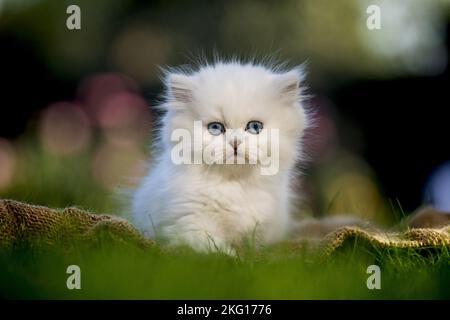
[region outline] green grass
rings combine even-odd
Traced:
[[[93,248],[80,243],[70,248],[25,249],[0,253],[0,296],[5,298],[96,299],[450,299],[450,254],[445,249],[434,252],[427,250],[420,253],[408,250],[384,250],[377,253],[358,246],[343,249],[326,261],[319,260],[313,255],[291,250],[286,244],[260,250],[248,249],[236,258],[220,254],[198,254],[186,248],[171,249],[151,248],[146,250],[123,244],[100,243]],[[81,290],[68,290],[66,286],[66,268],[73,263],[81,267]],[[367,277],[366,269],[372,263],[381,267],[381,290],[369,290],[366,285]]]
[[[9,298],[130,299],[348,299],[450,299],[450,253],[446,250],[424,250],[420,252],[405,250],[370,250],[358,244],[344,248],[327,261],[318,260],[313,254],[294,250],[286,244],[257,250],[250,245],[240,252],[238,257],[231,257],[221,254],[197,254],[185,248],[163,249],[158,246],[145,250],[128,245],[102,241],[93,247],[79,242],[68,248],[24,248],[10,252],[0,252],[0,297]],[[110,192],[101,188],[93,179],[90,163],[92,149],[75,156],[67,157],[50,155],[44,152],[34,140],[25,140],[18,143],[19,165],[15,182],[7,189],[0,192],[0,196],[53,207],[62,207],[74,205],[97,212],[118,212],[117,205],[112,199]],[[81,267],[81,290],[68,290],[66,286],[66,268],[73,263]],[[377,264],[381,269],[381,290],[368,290],[365,282],[369,276],[366,272],[367,266]]]

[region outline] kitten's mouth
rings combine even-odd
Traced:
[[[239,152],[237,151],[232,152],[234,153],[230,153],[230,155],[225,159],[229,159],[226,161],[232,161],[232,164],[249,164],[249,158],[246,154],[242,154]],[[243,163],[240,163],[240,161],[243,161]]]

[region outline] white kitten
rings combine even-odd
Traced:
[[[202,67],[198,71],[168,73],[166,79],[166,97],[162,107],[167,110],[162,120],[162,126],[158,143],[159,154],[148,174],[134,195],[133,208],[135,223],[148,237],[161,237],[168,240],[171,245],[186,244],[199,251],[219,250],[231,253],[233,245],[249,236],[259,243],[271,243],[285,238],[292,222],[291,215],[293,194],[291,187],[295,174],[295,166],[301,155],[301,139],[308,122],[301,98],[303,74],[301,68],[283,71],[251,63],[245,64],[237,62],[220,62]],[[173,151],[178,142],[170,140],[175,129],[183,129],[194,136],[194,121],[202,121],[201,134],[203,139],[199,148],[184,151],[183,155],[191,159],[201,159],[207,146],[214,150],[212,156],[214,163],[190,164],[175,164]],[[261,139],[255,147],[248,146],[250,140],[275,130],[279,130],[279,141]],[[262,174],[263,161],[271,158],[279,161],[273,174]],[[222,160],[236,162],[243,159],[248,161],[253,154],[258,154],[258,162],[254,164],[220,164]],[[270,149],[277,143],[279,154],[264,153],[263,150]]]

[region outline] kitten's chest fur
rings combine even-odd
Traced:
[[[176,200],[168,204],[166,214],[168,218],[167,223],[176,223],[176,220],[186,220],[190,216],[206,228],[211,228],[222,237],[230,241],[239,240],[242,236],[251,235],[257,235],[264,242],[270,242],[280,240],[286,232],[289,224],[289,189],[288,182],[278,177],[267,177],[259,176],[252,179],[229,179],[221,177],[202,176],[197,173],[186,173],[177,175],[175,194]]]

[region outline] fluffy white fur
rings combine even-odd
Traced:
[[[168,111],[163,118],[158,144],[158,155],[145,178],[133,196],[133,208],[135,223],[148,237],[162,237],[172,245],[186,244],[199,251],[218,250],[230,253],[234,244],[249,236],[259,243],[271,243],[285,238],[292,222],[291,214],[293,194],[291,187],[295,173],[295,166],[302,154],[301,139],[308,122],[301,98],[303,74],[301,67],[285,71],[252,63],[220,62],[188,72],[168,72],[166,78],[166,96],[162,107]],[[250,120],[260,120],[264,125],[264,130],[275,128],[280,131],[280,159],[279,170],[276,175],[261,175],[259,165],[196,164],[188,165],[175,165],[171,160],[171,149],[174,143],[170,141],[171,132],[178,127],[192,130],[194,120],[203,120],[206,143],[212,143],[219,138],[208,134],[206,126],[209,122],[218,121],[225,124],[227,129],[240,129],[244,139],[249,133],[243,130]],[[249,150],[238,150],[241,157]],[[227,144],[224,148],[232,148]]]

